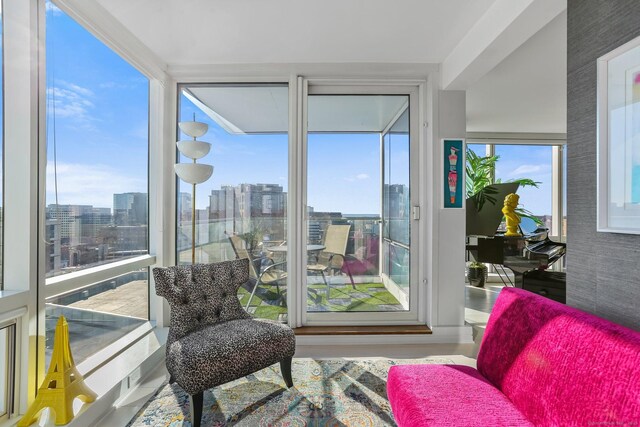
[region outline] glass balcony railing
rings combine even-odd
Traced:
[[[380,249],[389,250],[387,241],[381,243],[381,217],[376,215],[334,215],[330,217],[310,216],[307,222],[307,245],[324,245],[327,227],[331,225],[350,225],[344,260],[340,257],[335,257],[330,268],[325,272],[325,278],[332,287],[328,290],[321,275],[308,272],[307,281],[309,290],[308,299],[308,311],[381,311],[406,310],[405,306],[390,293],[382,277],[382,272],[401,289],[407,289],[409,280],[408,265],[408,252],[406,248],[394,245],[390,251],[388,267],[383,267]],[[196,262],[209,263],[235,259],[237,254],[229,236],[238,236],[242,242],[242,251],[239,256],[249,253],[254,262],[255,276],[246,286],[241,287],[238,295],[243,305],[248,304],[248,311],[259,317],[284,320],[286,316],[286,284],[277,289],[275,284],[261,284],[249,302],[249,297],[257,278],[269,265],[286,261],[286,252],[273,248],[285,244],[286,219],[281,217],[261,217],[245,220],[228,218],[201,220],[196,223]],[[191,260],[191,223],[183,221],[178,231],[177,246],[180,263],[189,264]],[[309,264],[313,264],[318,253],[310,252]],[[353,278],[354,286],[350,285]]]
[[[148,321],[148,268],[139,271],[133,272],[77,290],[67,294],[47,299],[45,304],[46,350],[46,366],[48,366],[53,348],[55,327],[59,317],[63,314],[69,325],[70,343],[75,362],[79,363]]]

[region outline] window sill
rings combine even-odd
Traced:
[[[14,291],[4,290],[0,292],[0,323],[17,318],[25,314],[30,292],[28,291]]]
[[[111,279],[111,278],[153,265],[156,261],[156,257],[152,255],[141,256],[105,264],[99,266],[62,275],[56,276],[46,279],[44,288],[45,299],[66,293],[70,291],[79,289],[93,284]]]

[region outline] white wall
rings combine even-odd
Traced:
[[[437,205],[438,219],[438,227],[434,232],[437,236],[437,246],[435,252],[437,256],[438,288],[437,300],[435,308],[438,321],[433,326],[460,326],[464,324],[464,310],[465,298],[464,289],[465,231],[465,209],[442,209],[442,188],[444,184],[442,180],[442,153],[441,138],[464,138],[466,129],[465,98],[465,91],[439,91],[438,114],[438,131],[439,137],[435,142],[435,153],[433,166],[436,172],[436,178],[434,184],[434,194]]]
[[[567,25],[567,15],[566,11],[559,15],[483,77],[467,89],[467,132],[499,132],[566,133],[567,45],[566,41]]]

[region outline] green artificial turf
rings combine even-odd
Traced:
[[[330,286],[330,300],[345,299],[352,299],[351,304],[345,305],[332,303],[326,299],[326,286],[322,283],[309,285],[309,295],[307,303],[311,311],[355,311],[359,312],[372,311],[381,311],[379,305],[400,305],[397,299],[380,283],[372,283],[356,284],[356,290],[349,284]],[[251,302],[249,311],[257,317],[275,320],[280,319],[281,315],[287,313],[286,300],[286,294],[279,295],[275,286],[269,286],[261,285],[256,292]],[[242,307],[245,307],[249,299],[251,288],[247,289],[241,287],[238,294]],[[352,297],[352,293],[368,294],[367,298],[358,298]],[[280,291],[285,292],[287,286],[281,286]]]

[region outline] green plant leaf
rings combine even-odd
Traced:
[[[491,184],[503,182],[500,179],[494,180],[496,165],[500,157],[496,155],[483,157],[479,156],[467,146],[466,153],[467,160],[465,168],[466,175],[465,184],[466,197],[471,199],[475,202],[476,210],[480,211],[487,202],[494,204],[498,202],[497,198],[492,196],[499,192]],[[532,186],[537,188],[540,183],[528,178],[520,178],[506,181],[510,183],[518,183],[521,187]],[[538,218],[529,213],[525,215],[538,223],[542,223]]]

